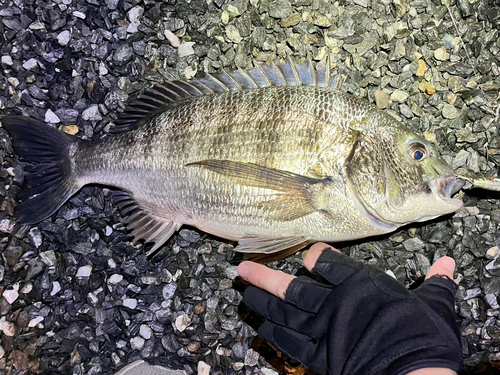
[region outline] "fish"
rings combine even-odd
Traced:
[[[259,261],[284,257],[314,242],[335,242],[359,239],[389,233],[404,225],[425,221],[454,212],[462,207],[462,200],[451,197],[465,184],[438,153],[435,146],[387,113],[364,100],[342,92],[338,88],[339,76],[331,77],[329,61],[314,67],[310,59],[297,65],[288,57],[283,64],[265,63],[248,70],[225,71],[190,81],[176,80],[156,85],[147,90],[118,117],[109,135],[98,140],[84,140],[28,117],[8,116],[0,119],[1,125],[10,135],[15,153],[27,167],[16,215],[19,224],[35,224],[51,216],[72,196],[85,185],[96,184],[114,188],[113,198],[133,239],[154,243],[148,254],[154,252],[184,225],[190,225],[210,234],[238,243],[234,250],[252,255]]]

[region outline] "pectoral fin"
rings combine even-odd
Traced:
[[[266,217],[278,221],[291,221],[318,211],[314,206],[311,194],[311,189],[314,185],[328,183],[332,180],[328,178],[321,179],[308,177],[287,171],[264,167],[253,163],[243,163],[226,160],[204,160],[202,161],[188,164],[188,166],[193,166],[207,169],[216,173],[223,178],[228,179],[237,184],[276,191],[276,193],[269,195],[269,200],[255,204],[260,209],[267,212]]]
[[[187,166],[192,166],[204,168],[212,171],[232,180],[236,183],[243,185],[285,192],[299,191],[308,186],[323,182],[325,180],[300,175],[292,172],[265,167],[252,163],[244,163],[227,160],[205,160],[187,164]]]

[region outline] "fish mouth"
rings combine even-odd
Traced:
[[[460,190],[464,186],[465,182],[464,180],[454,176],[448,177],[441,177],[433,179],[429,182],[429,187],[435,196],[444,202],[456,208],[457,210],[463,206],[463,202],[459,199],[454,199],[450,197]]]

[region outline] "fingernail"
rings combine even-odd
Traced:
[[[249,269],[249,266],[245,263],[243,263],[238,266],[237,271],[238,273],[243,279],[248,281],[247,278],[248,273]]]
[[[442,266],[450,271],[451,274],[453,275],[455,268],[455,262],[452,258],[448,257],[445,257],[442,262]]]
[[[306,250],[302,252],[302,259],[304,260],[309,250]]]

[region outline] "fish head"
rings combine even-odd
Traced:
[[[464,185],[464,181],[457,177],[454,171],[440,155],[434,146],[423,137],[413,132],[389,115],[377,112],[368,123],[375,125],[361,129],[357,140],[346,163],[346,174],[350,187],[369,219],[391,226],[399,226],[409,223],[429,220],[439,216],[454,212],[463,206],[463,201],[451,197]]]

